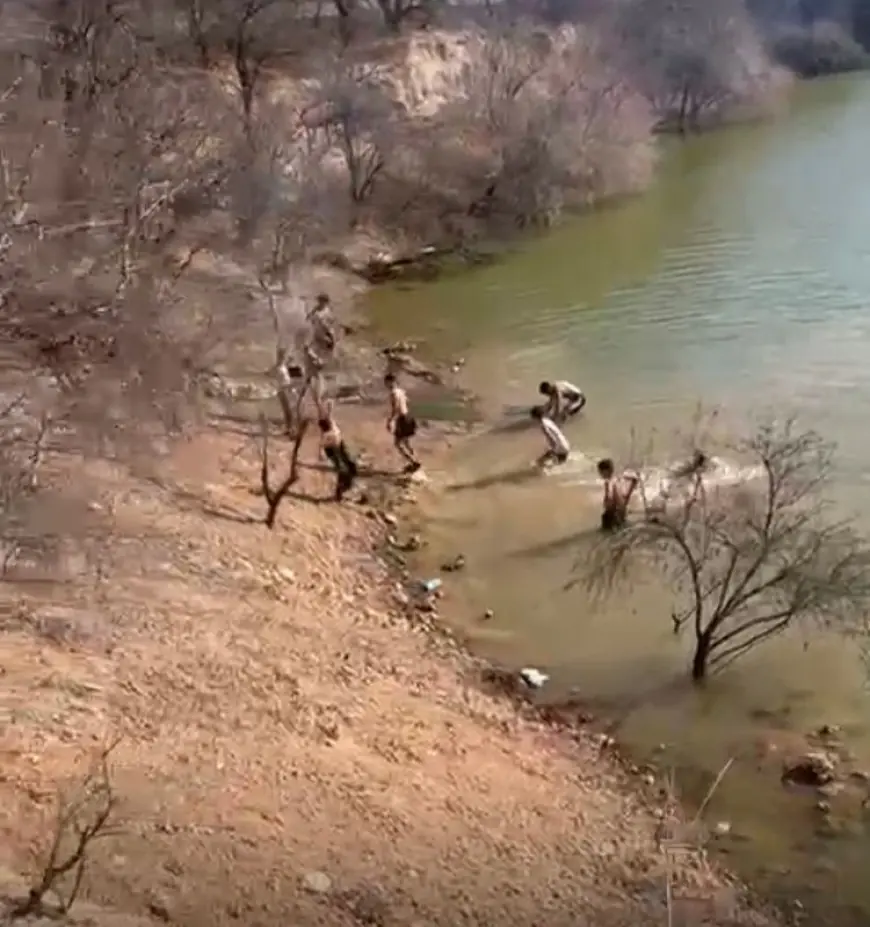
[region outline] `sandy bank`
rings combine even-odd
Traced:
[[[3,865],[25,870],[48,833],[55,794],[81,767],[83,751],[112,731],[124,732],[113,759],[124,832],[97,847],[86,900],[116,912],[189,924],[410,924],[587,923],[599,925],[666,923],[666,865],[654,788],[646,796],[582,733],[570,739],[519,717],[509,703],[482,695],[467,658],[405,617],[395,595],[395,581],[376,554],[386,526],[367,505],[290,500],[274,533],[244,520],[263,506],[251,493],[258,461],[249,438],[208,431],[180,450],[162,487],[105,470],[98,474],[102,507],[114,514],[113,557],[105,582],[4,589],[9,618],[2,637],[4,753],[0,800]],[[692,924],[716,911],[716,923],[766,923],[762,917],[734,907],[739,896],[692,851],[675,862],[677,889],[702,900],[676,903]],[[345,415],[348,437],[390,468],[396,466],[379,416],[360,406]],[[301,494],[317,499],[330,489],[310,447]],[[38,616],[60,617],[67,633],[49,638]]]

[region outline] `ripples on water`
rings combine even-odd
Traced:
[[[545,470],[546,477],[566,486],[600,489],[601,480],[597,473],[597,459],[581,452],[572,452],[565,464]],[[763,476],[763,468],[756,466],[748,466],[716,456],[710,460],[714,467],[702,477],[707,488],[725,488],[749,484]],[[634,506],[639,509],[643,503],[654,504],[665,496],[667,487],[672,498],[676,489],[673,485],[672,473],[683,461],[675,460],[663,466],[644,469],[640,474],[644,491],[636,493]]]
[[[451,581],[450,595],[473,615],[492,607],[497,617],[480,644],[490,657],[544,665],[566,685],[582,682],[583,692],[619,696],[685,672],[685,650],[658,613],[667,610],[668,596],[645,587],[599,613],[581,591],[560,592],[597,517],[596,459],[612,455],[620,465],[634,461],[632,429],[656,439],[646,478],[651,487],[664,475],[664,464],[687,452],[674,433],[691,425],[699,403],[723,410],[729,421],[770,411],[801,413],[803,422],[839,444],[838,491],[848,510],[870,530],[870,246],[870,82],[863,78],[805,86],[795,112],[778,123],[720,132],[673,147],[659,183],[643,198],[581,219],[522,249],[507,262],[413,291],[380,292],[375,315],[399,337],[415,336],[432,319],[432,344],[468,357],[469,383],[499,411],[512,404],[524,410],[536,399],[539,379],[566,378],[584,389],[590,401],[583,418],[565,429],[574,450],[568,463],[542,479],[502,479],[543,449],[535,429],[509,429],[465,447],[455,464],[464,490],[439,496],[433,518],[433,557],[459,549],[469,552],[469,570]],[[674,762],[704,789],[723,761],[780,725],[801,732],[825,722],[843,723],[856,753],[870,763],[870,717],[862,667],[842,642],[826,640],[805,653],[800,641],[776,643],[734,670],[710,700],[641,708],[624,736],[642,752],[666,741],[675,744]],[[820,841],[815,834],[816,806],[783,793],[776,773],[759,773],[755,759],[738,763],[717,795],[722,814],[752,837],[744,846],[765,865],[773,856],[793,871],[797,887],[819,883],[827,905],[844,902],[835,912],[839,924],[870,924],[866,871],[870,840]],[[729,458],[718,477],[738,483],[754,476]],[[818,857],[835,862],[823,875],[815,868]]]

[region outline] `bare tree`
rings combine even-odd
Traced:
[[[270,453],[270,441],[269,424],[264,415],[261,420],[261,442],[260,446],[261,462],[261,491],[267,503],[267,508],[264,518],[264,523],[270,530],[274,528],[280,506],[299,477],[299,455],[309,423],[307,419],[299,420],[285,476],[275,486],[272,481]]]
[[[117,742],[101,751],[85,778],[73,794],[60,802],[51,840],[38,874],[27,896],[14,906],[8,914],[10,921],[35,916],[58,917],[67,913],[78,897],[95,842],[117,834],[114,818],[117,806],[117,799],[112,785],[109,766],[109,757]],[[56,903],[47,904],[46,897],[51,892],[60,900]]]
[[[10,566],[16,560],[21,548],[23,526],[27,525],[33,504],[40,487],[40,472],[50,431],[50,421],[44,413],[34,421],[31,415],[29,397],[25,392],[5,402],[0,411],[0,581],[5,577]]]
[[[444,108],[436,117],[443,127],[439,134],[446,140],[432,156],[442,158],[450,144],[464,148],[465,167],[452,167],[451,174],[467,179],[466,209],[472,216],[521,226],[550,221],[567,206],[583,206],[613,189],[630,189],[649,172],[648,108],[608,62],[593,30],[553,36],[522,25],[485,35],[469,61],[464,78],[464,98]],[[644,176],[633,176],[639,168]]]
[[[176,411],[163,407],[161,397],[184,395],[199,360],[191,355],[195,335],[182,320],[175,288],[181,267],[170,267],[166,257],[181,243],[186,214],[179,210],[183,199],[221,184],[223,170],[211,150],[207,119],[210,88],[195,80],[176,81],[136,47],[129,53],[130,73],[120,82],[94,81],[84,110],[69,110],[65,92],[59,102],[44,85],[34,90],[32,79],[22,79],[9,120],[14,129],[3,138],[5,212],[14,218],[4,251],[12,283],[4,293],[5,311],[0,329],[4,346],[48,375],[55,385],[62,414],[104,415],[114,408],[113,432],[136,406],[136,417],[159,411],[174,419]],[[56,196],[56,178],[75,176],[75,199]],[[100,54],[127,54],[128,45],[107,42]],[[62,102],[64,121],[52,120],[51,103]],[[31,152],[24,146],[30,128],[40,144]],[[25,116],[33,108],[40,121],[34,127]],[[104,67],[90,63],[88,74]],[[126,72],[122,63],[112,69]],[[47,100],[36,108],[32,101]]]
[[[318,404],[322,397],[321,376],[311,352],[313,336],[305,308],[305,287],[296,279],[298,270],[318,249],[347,228],[348,205],[338,180],[326,163],[329,141],[324,131],[306,125],[304,114],[297,124],[297,131],[288,140],[281,128],[299,117],[274,109],[260,114],[265,121],[258,126],[260,157],[257,162],[259,178],[247,173],[238,178],[239,207],[243,212],[259,263],[258,274],[259,294],[265,305],[272,328],[277,399],[281,408],[287,437],[294,438],[302,418],[303,403],[310,393]],[[253,213],[250,207],[254,198],[245,192],[253,182],[263,194]]]
[[[358,17],[360,5],[359,0],[332,0],[331,6],[335,13],[337,20],[338,35],[343,48],[347,48],[353,40],[355,21]],[[315,27],[320,25],[322,14],[322,0],[318,0],[318,5],[315,17]]]
[[[825,496],[832,474],[832,447],[811,431],[800,431],[792,420],[782,424],[765,424],[752,437],[733,446],[737,455],[758,467],[759,479],[738,487],[696,485],[686,497],[647,514],[596,545],[582,567],[590,590],[600,594],[636,577],[643,566],[659,575],[676,597],[671,616],[675,635],[688,629],[693,637],[691,678],[698,683],[767,640],[795,628],[826,628],[845,635],[864,636],[868,631],[867,612],[870,601],[870,548],[848,523],[831,519]]]
[[[186,40],[192,47],[197,63],[207,69],[229,55],[243,114],[251,117],[264,67],[298,50],[298,33],[304,32],[302,15],[305,5],[297,0],[166,0],[170,13],[181,13]]]
[[[376,67],[360,67],[337,61],[335,72],[326,78],[319,105],[308,116],[307,125],[324,130],[329,144],[337,149],[346,170],[348,195],[351,203],[357,207],[369,198],[385,168],[390,147],[398,144],[399,107],[390,100],[380,81],[381,75]]]
[[[413,17],[421,16],[424,22],[428,22],[432,14],[434,4],[433,0],[376,0],[377,7],[388,30],[394,33],[398,33],[404,24]]]
[[[228,49],[232,55],[244,123],[249,131],[252,118],[255,99],[264,67],[275,51],[264,32],[259,29],[261,19],[266,11],[275,4],[275,0],[244,0],[235,5],[236,15],[229,28]]]
[[[182,79],[139,44],[135,32],[119,12],[117,21],[84,30],[83,44],[56,48],[56,24],[43,22],[31,53],[39,68],[16,62],[14,79],[0,95],[0,355],[3,361],[2,393],[25,398],[4,430],[2,457],[4,508],[0,525],[6,562],[27,569],[51,555],[74,552],[76,562],[99,541],[91,517],[79,518],[87,503],[51,484],[60,461],[105,455],[131,466],[157,461],[198,410],[199,381],[210,365],[210,354],[227,342],[230,316],[221,302],[191,312],[185,302],[184,278],[203,231],[202,214],[214,208],[224,185],[223,151],[211,120],[214,100],[207,81],[189,73]]]
[[[866,51],[844,26],[835,21],[815,21],[808,27],[788,25],[771,30],[769,44],[777,61],[799,76],[810,78],[831,74],[866,69],[870,61]]]
[[[187,35],[196,52],[199,64],[204,68],[208,68],[212,65],[216,42],[216,34],[220,26],[221,4],[216,0],[179,0],[179,6],[184,16]]]
[[[768,91],[772,72],[761,41],[741,0],[726,0],[713,4],[697,0],[623,0],[619,29],[630,67],[665,127],[674,127],[681,132],[696,129],[736,105],[755,102]]]

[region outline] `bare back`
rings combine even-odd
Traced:
[[[393,386],[390,391],[391,413],[393,417],[405,416],[408,415],[408,401],[406,391],[398,386]]]
[[[341,444],[342,438],[341,432],[337,425],[333,422],[328,430],[322,433],[321,442],[323,448],[336,448]]]

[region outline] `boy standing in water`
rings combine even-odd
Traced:
[[[358,474],[357,464],[351,457],[338,427],[328,409],[318,421],[318,426],[321,432],[321,448],[324,455],[331,463],[336,473],[335,501],[341,501],[346,493],[352,486]]]
[[[639,482],[639,476],[634,473],[627,471],[618,478],[615,474],[615,467],[612,459],[607,458],[599,461],[597,467],[597,471],[603,482],[604,488],[603,505],[601,519],[601,531],[612,532],[624,526],[628,507],[632,495]]]
[[[544,467],[549,463],[562,464],[566,462],[570,453],[570,445],[562,431],[554,422],[541,408],[536,406],[531,409],[532,418],[538,422],[547,443],[547,450],[537,461],[537,466]]]
[[[562,423],[582,410],[586,403],[586,397],[580,389],[566,381],[557,381],[553,383],[544,380],[539,386],[539,392],[548,399],[544,409],[544,414],[556,422]]]
[[[387,421],[387,430],[393,434],[395,448],[407,462],[404,469],[406,473],[412,473],[418,471],[421,465],[410,446],[410,441],[417,432],[417,422],[409,411],[407,394],[398,384],[395,374],[389,372],[383,380],[389,391],[390,411]]]

